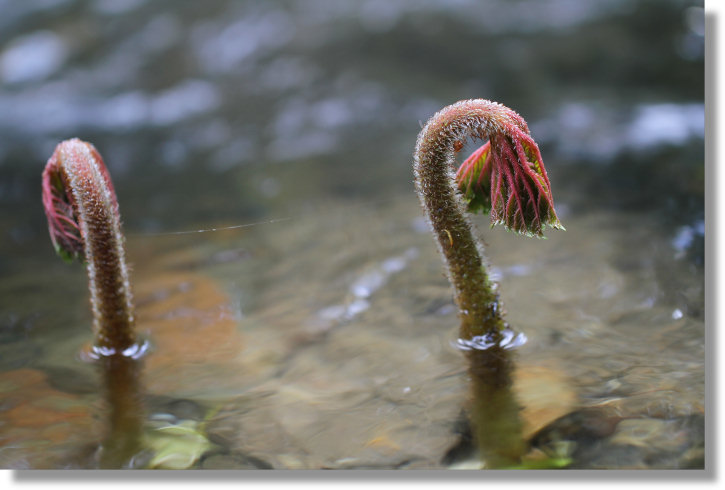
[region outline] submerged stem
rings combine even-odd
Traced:
[[[143,394],[140,383],[141,364],[138,359],[120,354],[115,354],[100,359],[103,383],[106,391],[105,395],[108,411],[108,431],[102,444],[102,449],[99,455],[99,467],[109,469],[126,468],[132,465],[134,457],[142,450],[142,434],[145,415],[143,403]]]
[[[520,463],[527,450],[527,444],[522,435],[523,423],[519,415],[521,408],[512,389],[514,366],[510,352],[499,346],[494,346],[485,351],[474,350],[466,352],[469,365],[471,399],[468,409],[473,435],[482,458],[487,468],[508,468]]]

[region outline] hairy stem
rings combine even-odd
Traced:
[[[51,237],[56,248],[63,257],[71,259],[83,253],[87,267],[95,337],[95,347],[103,355],[123,352],[135,345],[134,315],[128,269],[125,259],[124,243],[116,197],[109,175],[100,155],[91,144],[75,139],[60,143],[46,165],[43,175],[43,198]]]
[[[503,125],[513,123],[505,108],[498,104],[483,100],[471,100],[449,106],[431,118],[419,135],[414,156],[414,169],[416,189],[447,267],[448,277],[454,288],[454,295],[461,319],[460,336],[466,340],[492,332],[500,332],[505,326],[497,294],[487,272],[483,259],[483,248],[473,235],[473,227],[466,213],[466,207],[454,180],[455,146],[470,137],[485,138],[490,132],[499,131]]]

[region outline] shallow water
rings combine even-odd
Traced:
[[[129,258],[133,264],[140,331],[152,342],[152,352],[145,357],[142,378],[150,419],[172,424],[205,422],[203,437],[181,445],[179,453],[209,442],[215,444],[190,466],[302,468],[395,467],[444,467],[446,453],[459,443],[461,410],[466,398],[466,374],[462,354],[455,346],[457,323],[456,312],[437,252],[413,197],[375,205],[333,205],[277,223],[240,231],[194,235],[180,248],[177,239],[142,237],[129,239]],[[517,392],[524,406],[525,434],[529,434],[582,407],[605,407],[634,425],[587,443],[575,439],[585,467],[664,467],[696,464],[702,441],[704,328],[702,318],[702,277],[674,259],[673,249],[659,257],[656,249],[662,238],[634,235],[643,217],[590,213],[566,217],[567,232],[552,233],[548,240],[527,240],[499,230],[486,231],[485,238],[511,325],[525,333],[529,341],[517,350]],[[77,432],[100,407],[95,370],[77,359],[81,346],[89,341],[88,320],[61,325],[51,319],[59,304],[47,303],[36,309],[43,332],[63,328],[62,334],[33,336],[18,343],[30,358],[14,360],[22,367],[5,371],[4,379],[45,376],[43,383],[15,385],[5,393],[10,404],[41,403],[48,411],[83,410],[86,416],[60,423],[25,410],[7,421],[6,437],[23,441],[21,448],[4,450],[7,466],[66,464],[67,453],[54,457],[27,434],[26,426]],[[84,312],[83,291],[68,290],[55,298]],[[62,445],[76,458],[79,443],[71,439]],[[174,414],[174,405],[191,407],[194,416]],[[93,445],[100,432],[86,431],[84,443]],[[668,281],[678,281],[678,293],[668,292]],[[82,271],[67,269],[66,276],[80,276]]]
[[[3,239],[0,243],[0,468],[96,468],[109,421],[99,367],[80,358],[91,338],[85,271],[54,258],[40,205],[40,172],[56,141],[76,135],[94,142],[106,159],[118,193],[132,271],[139,330],[151,347],[140,368],[144,440],[132,466],[168,468],[432,468],[481,466],[467,434],[468,379],[463,354],[456,346],[457,315],[443,267],[412,187],[411,154],[420,122],[444,105],[460,98],[486,96],[510,104],[524,115],[541,147],[565,232],[551,231],[543,241],[488,228],[488,217],[475,217],[512,328],[525,333],[527,342],[515,350],[514,388],[532,461],[554,456],[577,468],[670,468],[704,466],[704,259],[702,59],[698,47],[697,2],[666,2],[653,14],[643,2],[591,2],[558,17],[528,11],[534,4],[497,2],[496,15],[472,22],[473,4],[399,3],[396,8],[377,3],[314,2],[303,13],[296,4],[216,2],[202,13],[192,3],[98,2],[90,6],[64,1],[14,4],[15,23],[2,23],[3,108],[0,198]],[[22,48],[49,57],[40,67],[22,62]],[[491,46],[481,64],[471,41]],[[645,30],[655,14],[663,34]],[[614,37],[622,44],[615,49],[600,42]],[[540,80],[535,91],[523,72]],[[589,60],[594,49],[602,67]]]

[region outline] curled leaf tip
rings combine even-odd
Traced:
[[[456,174],[456,182],[470,212],[490,213],[492,226],[500,224],[509,230],[528,236],[543,237],[543,231],[546,226],[557,229],[564,229],[556,214],[549,181],[538,146],[529,134],[525,123],[522,119],[518,124],[507,124],[499,130],[489,134],[489,141],[471,154],[462,164]]]
[[[57,147],[46,165],[42,175],[42,200],[48,223],[50,238],[57,253],[65,262],[71,262],[76,259],[82,258],[84,248],[80,230],[71,196],[65,185],[61,166],[59,161],[62,142]]]
[[[74,138],[59,143],[45,166],[42,176],[42,201],[48,223],[49,233],[54,247],[59,256],[68,263],[74,260],[84,260],[84,243],[78,213],[78,209],[68,183],[71,173],[79,176],[88,175],[92,168],[98,169],[115,203],[115,195],[109,174],[99,153],[92,144]]]

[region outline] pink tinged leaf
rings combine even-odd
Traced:
[[[59,145],[47,163],[42,175],[42,200],[48,223],[49,233],[55,250],[65,261],[69,262],[82,257],[84,248],[79,225],[76,219],[71,196],[66,190],[59,162]]]
[[[525,123],[509,125],[506,130],[492,133],[488,142],[463,162],[456,175],[456,181],[471,212],[490,212],[492,225],[501,224],[507,229],[530,236],[543,236],[543,230],[546,226],[563,229],[556,215],[549,182],[538,147],[527,131]]]
[[[455,177],[459,190],[463,193],[464,198],[467,202],[469,211],[474,212],[488,213],[491,207],[491,161],[490,142],[487,142],[469,156],[463,163],[458,170]]]

